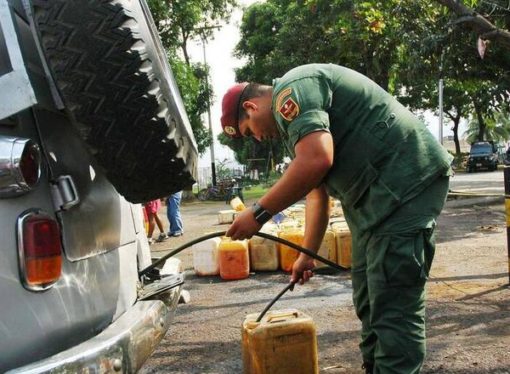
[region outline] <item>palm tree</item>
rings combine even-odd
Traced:
[[[510,138],[510,114],[506,111],[498,111],[490,118],[486,118],[485,123],[486,126],[484,140],[491,140],[496,143],[505,142]],[[479,140],[478,138],[479,130],[479,122],[474,118],[472,118],[464,135],[468,143],[472,143]]]

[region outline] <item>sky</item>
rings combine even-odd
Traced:
[[[214,147],[216,163],[221,162],[226,159],[232,161],[231,166],[235,165],[234,153],[227,147],[223,146],[218,142],[217,137],[222,131],[220,123],[221,111],[221,99],[228,88],[235,83],[235,74],[234,69],[243,65],[243,61],[238,59],[233,56],[233,51],[240,38],[239,27],[242,17],[242,9],[236,9],[233,13],[229,23],[223,24],[223,27],[215,32],[214,39],[207,42],[206,47],[206,59],[211,71],[211,82],[215,96],[211,108],[211,118],[214,137]],[[190,56],[193,61],[204,62],[203,51],[203,46],[200,40],[190,43]],[[431,133],[437,138],[439,138],[439,118],[430,113],[425,113],[425,120]],[[210,150],[207,150],[199,160],[199,167],[206,167],[211,165]],[[239,0],[241,7],[246,7],[258,1],[256,0]],[[449,126],[443,126],[443,136],[454,135]],[[207,116],[203,117],[207,126],[208,124]],[[463,129],[459,133],[460,136],[466,127],[463,125]]]

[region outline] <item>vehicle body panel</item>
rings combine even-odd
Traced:
[[[118,194],[94,159],[73,125],[71,118],[60,109],[36,46],[21,1],[0,1],[0,138],[26,138],[36,142],[42,151],[42,168],[40,180],[30,191],[14,197],[0,197],[0,327],[0,372],[18,369],[23,372],[44,372],[50,370],[66,370],[114,367],[120,363],[120,370],[127,372],[136,371],[152,351],[167,330],[178,300],[182,281],[165,286],[165,293],[151,292],[157,300],[140,301],[139,292],[151,283],[139,278],[138,271],[151,264],[151,255],[144,228],[141,204],[131,204]],[[21,280],[18,251],[17,219],[32,210],[41,210],[59,223],[63,248],[62,277],[44,292],[25,289]],[[58,181],[64,177],[73,182],[77,199],[70,204],[60,205],[67,198],[58,188]]]

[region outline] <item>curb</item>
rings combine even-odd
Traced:
[[[504,204],[505,199],[504,196],[493,196],[489,197],[467,197],[447,200],[445,204],[445,208],[454,208],[469,207],[477,205],[478,206],[486,206],[500,204]]]

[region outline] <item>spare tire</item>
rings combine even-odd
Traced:
[[[32,0],[35,26],[47,64],[67,110],[100,166],[104,168],[107,176],[118,192],[131,202],[144,202],[169,195],[193,184],[195,179],[198,154],[192,131],[178,90],[147,5],[144,0]]]

